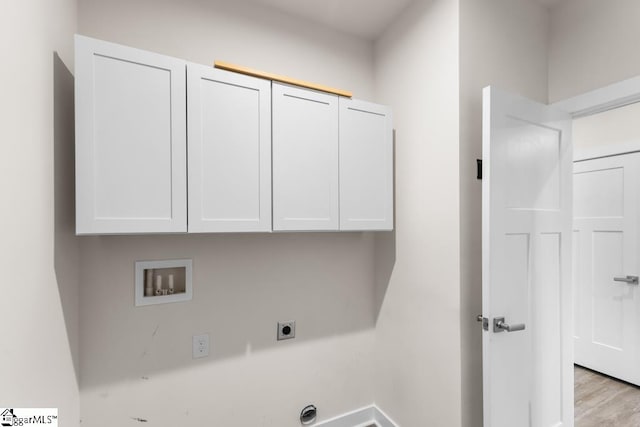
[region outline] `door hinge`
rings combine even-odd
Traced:
[[[481,315],[477,315],[476,319],[477,321],[482,323],[482,326],[483,330],[488,331],[489,329],[489,322],[488,318],[484,317]]]
[[[477,178],[478,180],[482,180],[482,159],[476,159],[477,167]]]

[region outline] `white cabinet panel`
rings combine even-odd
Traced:
[[[195,64],[188,64],[188,123],[189,232],[243,232],[271,230],[271,81],[245,76]]]
[[[338,179],[338,96],[272,83],[273,107],[273,230],[338,230],[339,207]]]
[[[77,234],[92,234],[163,232],[185,232],[187,227],[186,208],[186,110],[185,61],[76,35],[76,182]]]
[[[340,182],[340,230],[391,230],[393,226],[393,136],[391,111],[388,107],[346,98],[340,98],[339,178]]]

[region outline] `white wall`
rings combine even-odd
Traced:
[[[389,256],[395,246],[395,267],[387,266],[386,277],[390,276],[387,289],[382,285],[378,297],[381,309],[377,324],[375,356],[376,403],[402,426],[441,426],[454,427],[460,425],[460,379],[459,193],[458,76],[458,0],[416,1],[402,14],[375,44],[377,100],[393,107],[396,133],[396,224],[395,239],[378,235],[378,254]],[[385,270],[377,273],[384,277]]]
[[[462,426],[482,426],[482,330],[474,317],[482,312],[482,259],[481,254],[482,184],[476,177],[476,159],[482,158],[482,88],[491,85],[546,103],[547,93],[547,55],[549,20],[548,11],[538,3],[530,0],[495,0],[489,1],[461,0],[460,7],[460,197],[461,269],[461,311],[462,397]]]
[[[217,0],[150,0],[116,1],[79,0],[79,29],[82,34],[182,58],[193,62],[212,65],[214,60],[218,59],[344,89],[352,90],[357,98],[370,99],[373,93],[373,60],[371,43],[270,9],[252,2]]]
[[[369,233],[291,233],[283,234],[94,237],[82,239],[81,343],[81,407],[83,424],[91,427],[127,425],[141,418],[156,426],[197,425],[299,427],[298,414],[306,404],[315,403],[323,420],[373,402],[372,367],[377,310],[374,301],[374,240]],[[250,7],[239,2],[130,0],[81,0],[79,11],[79,33],[208,64],[220,59],[351,90],[360,98],[373,99],[373,51],[370,43],[254,5]],[[194,260],[194,300],[188,303],[133,308],[134,260],[184,258]],[[205,359],[191,360],[191,336],[209,332],[211,339],[211,356]],[[276,342],[276,321],[297,320],[296,340]]]
[[[72,207],[61,202],[73,194],[71,169],[60,169],[73,161],[73,80],[69,70],[73,68],[72,37],[76,27],[76,0],[71,0],[5,1],[0,16],[0,50],[3,56],[0,76],[3,86],[0,101],[0,191],[3,207],[0,211],[0,269],[2,273],[2,319],[0,333],[4,345],[0,354],[0,403],[13,407],[59,407],[60,425],[75,426],[79,425],[78,391],[73,359],[77,356],[77,244],[68,226],[72,221]],[[61,250],[68,252],[65,260],[58,257]]]
[[[638,119],[640,116],[640,103],[636,103],[582,118],[574,119],[573,123],[572,136],[575,148],[581,149],[609,145],[634,143],[639,145],[640,141],[640,128],[638,125]]]
[[[562,0],[551,11],[551,37],[549,55],[549,101],[555,102],[635,76],[640,75],[640,56],[637,52],[640,35],[640,27],[637,20],[640,15],[640,3],[636,0]]]
[[[301,235],[295,234],[227,236],[107,237],[87,239],[83,247],[83,281],[81,315],[81,407],[83,423],[92,427],[129,423],[131,418],[142,418],[158,426],[205,425],[212,419],[219,426],[298,426],[298,413],[308,403],[316,403],[323,419],[369,404],[373,401],[371,355],[373,347],[372,260],[370,236],[358,233]],[[135,308],[133,304],[133,269],[135,259],[193,258],[194,268],[194,298],[191,302]],[[208,332],[211,340],[211,354],[207,359],[191,359],[191,336]],[[296,340],[275,342],[276,321],[294,319],[296,323]]]

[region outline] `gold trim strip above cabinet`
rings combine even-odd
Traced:
[[[222,61],[215,61],[213,65],[217,68],[252,76],[299,86],[350,98],[353,96],[351,91],[344,90],[292,78],[276,74],[253,69],[246,67],[233,64]]]

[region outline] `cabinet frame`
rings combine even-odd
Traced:
[[[394,199],[393,130],[391,108],[319,91],[190,63],[180,59],[82,36],[76,34],[76,92],[76,234],[126,234],[303,231],[371,231],[393,229]],[[227,107],[246,116],[246,125],[232,114],[205,129],[204,96],[221,96],[220,106],[210,102],[206,108],[224,113]],[[229,161],[215,161],[225,154],[224,144],[206,143],[205,138],[238,140],[236,147],[227,142]],[[203,80],[230,86],[226,88],[200,87]],[[206,166],[201,163],[208,155],[216,172],[207,174]],[[372,121],[360,121],[358,114],[377,119]],[[217,185],[223,180],[230,189]],[[373,142],[369,151],[366,141]]]

